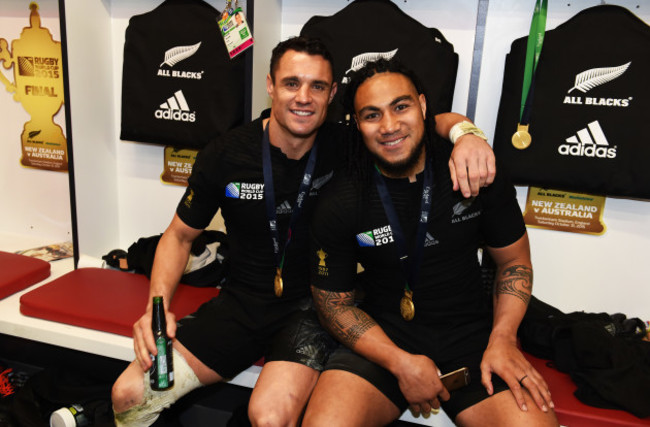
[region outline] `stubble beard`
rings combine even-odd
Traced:
[[[424,149],[424,138],[422,138],[418,144],[409,155],[406,159],[398,162],[390,162],[374,153],[371,153],[373,160],[384,174],[390,177],[407,177],[415,166],[416,166],[420,159]]]

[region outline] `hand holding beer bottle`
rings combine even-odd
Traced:
[[[157,351],[156,355],[151,354],[152,365],[149,371],[151,389],[157,391],[166,390],[174,386],[173,356],[172,358],[172,341],[167,335],[166,320],[162,296],[153,296],[152,329]]]

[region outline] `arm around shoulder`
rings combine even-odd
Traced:
[[[468,118],[460,114],[451,112],[436,115],[436,133],[442,137],[448,139],[455,145],[449,161],[449,165],[454,191],[460,190],[465,197],[477,196],[481,187],[486,187],[492,183],[496,174],[496,166],[494,152],[487,142],[487,138],[483,132],[471,123]]]

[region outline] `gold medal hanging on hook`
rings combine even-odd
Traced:
[[[281,297],[283,292],[283,287],[282,270],[279,268],[276,269],[276,274],[274,280],[274,290],[276,297]]]
[[[412,291],[405,289],[404,294],[400,302],[400,311],[403,318],[408,321],[413,320],[415,312],[414,304],[412,299],[413,295]]]

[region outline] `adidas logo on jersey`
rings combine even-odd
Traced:
[[[581,129],[573,136],[566,139],[566,144],[559,145],[558,150],[559,154],[581,157],[615,158],[617,153],[617,146],[611,147],[598,121],[593,121],[587,125],[587,128]]]
[[[567,91],[567,95],[576,90],[585,93],[594,88],[612,81],[623,75],[631,64],[631,62],[619,66],[609,67],[593,68],[582,72],[576,75],[574,82],[574,86]],[[584,99],[580,96],[565,96],[563,103],[575,105],[588,105],[612,107],[628,107],[633,97],[623,98],[609,98],[585,97]]]
[[[187,122],[196,122],[196,116],[195,112],[191,112],[188,104],[182,91],[178,89],[173,96],[167,99],[167,101],[160,105],[159,109],[155,110],[155,118],[160,119]]]
[[[280,205],[276,207],[276,215],[283,214],[288,214],[292,213],[292,208],[289,202],[285,200],[285,201],[280,204]]]
[[[432,236],[429,232],[427,232],[425,238],[424,247],[428,247],[436,245],[440,243],[439,240],[438,240]]]

